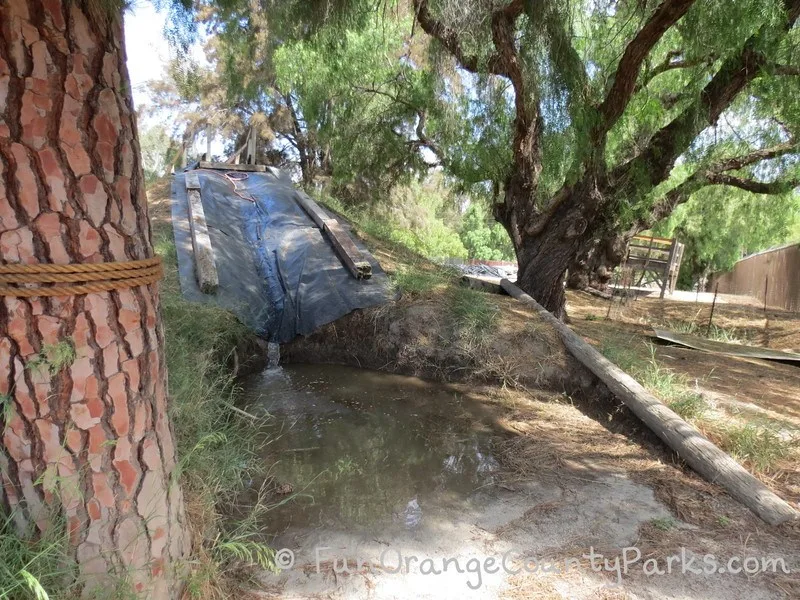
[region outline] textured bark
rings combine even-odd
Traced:
[[[583,290],[591,287],[604,292],[611,280],[615,268],[621,264],[625,257],[628,242],[634,234],[611,231],[606,235],[592,241],[586,250],[573,258],[569,264],[567,282],[567,288]]]
[[[559,201],[547,222],[548,226],[536,231],[518,226],[519,207],[527,205],[524,198],[510,198],[511,188],[507,188],[504,204],[495,205],[495,216],[506,228],[514,240],[519,266],[517,283],[558,318],[564,317],[564,275],[574,257],[584,252],[591,242],[592,231],[588,224],[598,221],[597,214],[603,204],[604,199],[594,180],[588,179],[579,185],[569,189]],[[509,211],[508,207],[518,207]]]
[[[166,373],[157,285],[81,296],[21,299],[6,297],[0,301],[0,394],[8,396],[11,408],[3,418],[0,464],[2,510],[11,511],[19,528],[46,529],[51,511],[62,513],[68,525],[71,547],[87,589],[103,585],[108,573],[128,576],[141,598],[176,598],[180,592],[174,566],[189,550],[183,499],[175,478],[175,452],[166,403]],[[134,260],[152,256],[142,172],[124,51],[121,19],[88,10],[82,2],[66,0],[15,0],[0,3],[0,254],[4,263],[77,263]],[[32,364],[38,355],[67,342],[76,351],[74,360],[58,370]]]

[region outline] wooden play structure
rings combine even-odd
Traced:
[[[660,296],[663,299],[668,290],[672,295],[676,285],[685,245],[672,238],[663,238],[639,235],[632,238],[629,244],[623,268],[632,273],[632,287],[649,287],[656,285],[661,289]]]

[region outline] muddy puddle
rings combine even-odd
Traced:
[[[723,600],[736,597],[746,579],[693,580],[677,573],[658,579],[631,572],[623,582],[620,574],[590,569],[578,561],[591,548],[599,548],[610,558],[640,541],[640,526],[649,522],[673,522],[673,516],[647,486],[630,479],[622,469],[587,464],[556,468],[554,464],[531,465],[524,476],[503,470],[496,457],[508,434],[496,424],[510,408],[494,397],[484,397],[479,390],[427,382],[420,379],[338,366],[294,365],[269,369],[242,382],[248,412],[271,414],[265,433],[269,441],[264,457],[276,486],[283,492],[264,520],[263,530],[272,545],[280,572],[260,572],[258,597],[285,600],[316,598],[344,600],[376,599],[551,598],[673,598]],[[750,600],[772,598],[754,583],[746,588]],[[559,566],[568,559],[576,562],[570,569]]]
[[[478,503],[500,468],[492,453],[493,432],[490,419],[478,406],[447,387],[414,378],[340,366],[298,365],[269,369],[243,382],[248,411],[256,413],[268,412],[272,417],[265,432],[270,440],[264,460],[274,463],[271,473],[287,500],[270,512],[271,533],[279,534],[289,528],[331,528],[350,531],[375,531],[387,529],[416,529],[424,524],[431,510]]]

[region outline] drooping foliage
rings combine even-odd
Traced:
[[[493,220],[485,207],[478,203],[472,203],[466,211],[461,224],[461,239],[468,253],[469,258],[485,260],[514,261],[514,251],[507,234],[500,224]]]
[[[223,93],[227,113],[238,115],[237,131],[258,125],[276,163],[296,165],[306,185],[331,184],[346,201],[390,202],[392,188],[437,167],[462,194],[488,190],[493,214],[508,232],[521,267],[521,284],[557,313],[564,298],[558,290],[565,270],[589,265],[601,255],[608,239],[650,228],[706,186],[720,186],[760,194],[784,194],[797,185],[800,72],[798,61],[800,0],[567,0],[560,2],[457,0],[278,2],[267,0],[200,2],[199,21],[208,32],[209,82],[215,93]]]

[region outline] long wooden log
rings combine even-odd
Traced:
[[[732,458],[704,437],[699,431],[662,403],[631,377],[607,359],[578,335],[510,281],[503,279],[500,284],[511,296],[533,307],[541,317],[557,330],[568,350],[584,365],[592,371],[639,418],[687,463],[704,478],[723,487],[732,496],[769,524],[776,525],[798,518],[798,512],[790,505],[776,495]]]
[[[189,172],[185,177],[189,208],[190,224],[196,275],[201,291],[206,294],[216,293],[219,283],[218,273],[216,267],[210,238],[201,198],[199,178],[198,174]]]

